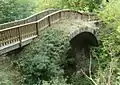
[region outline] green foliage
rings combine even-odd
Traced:
[[[10,81],[12,80],[9,80],[9,78],[5,72],[0,72],[0,85],[12,85],[14,84]]]
[[[96,57],[98,61],[98,69],[96,73],[96,75],[97,75],[95,79],[98,85],[106,85],[111,82],[112,84],[113,85],[120,85],[115,83],[118,82],[120,82],[116,79],[115,78],[119,77],[120,69],[119,70],[120,66],[119,61],[120,61],[119,57],[120,57],[120,33],[117,31],[113,29],[108,29],[107,27],[103,33],[103,31],[103,30],[101,31],[102,33],[100,33],[101,35],[100,34],[101,38],[99,39],[101,39],[103,43],[102,44],[99,48],[97,48],[95,52],[96,52],[94,56],[96,56]],[[110,77],[110,81],[109,79]]]
[[[102,0],[39,0],[38,5],[38,10],[49,8],[52,8],[50,7],[54,8],[58,8],[63,9],[63,8],[70,9],[78,10],[89,11],[91,12],[97,10],[95,9],[99,9],[102,2]]]
[[[103,21],[105,25],[106,26],[100,28],[105,28],[101,30],[99,35],[102,42],[103,42],[98,51],[97,52],[98,55],[101,56],[102,60],[104,59],[108,61],[112,60],[111,59],[111,58],[116,57],[118,57],[120,52],[120,43],[119,45],[120,41],[120,37],[119,26],[120,26],[119,21],[120,23],[118,16],[119,18],[120,13],[119,15],[120,10],[119,12],[118,8],[119,10],[120,1],[118,0],[114,1],[110,0],[112,1],[106,5],[105,10],[101,11],[99,15]]]
[[[60,0],[61,4],[62,4],[61,7],[62,8],[68,8],[76,10],[91,11],[90,12],[94,11],[94,10],[99,8],[101,3],[102,3],[102,0]]]
[[[56,78],[51,78],[53,79],[49,82],[47,81],[43,81],[43,85],[70,85],[72,84],[67,84],[66,81],[66,79],[57,77],[58,78],[54,77]]]
[[[23,3],[23,0],[22,1],[18,0],[0,0],[0,10],[1,8],[0,13],[0,17],[1,15],[0,19],[0,23],[3,23],[15,20],[24,18],[30,15],[31,15],[32,12],[35,5],[31,5],[34,3],[30,2],[30,0],[25,0]],[[26,1],[28,2],[25,2]]]
[[[58,0],[38,0],[37,2],[36,0],[37,6],[36,10],[39,11],[50,8],[57,8],[57,4]]]
[[[76,85],[92,85],[90,81],[83,76],[85,75],[74,75],[75,71],[75,68],[73,64],[76,64],[73,62],[75,62],[73,58],[73,54],[71,53],[71,49],[69,45],[69,41],[68,38],[64,32],[59,30],[51,29],[49,29],[45,32],[41,33],[41,36],[33,41],[30,45],[25,47],[22,51],[15,55],[13,56],[19,57],[18,66],[17,66],[19,71],[21,72],[23,78],[21,80],[22,83],[26,85],[31,85],[35,84],[40,85]],[[66,77],[68,78],[66,79],[64,79],[63,76]],[[67,83],[71,83],[72,84],[67,84]]]
[[[39,38],[35,40],[28,46],[17,55],[16,56],[22,57],[19,61],[19,65],[18,63],[21,72],[23,75],[23,80],[22,80],[25,84],[30,85],[37,84],[41,81],[42,83],[42,80],[48,81],[51,80],[52,77],[61,76],[62,76],[64,72],[63,67],[63,66],[66,61],[67,50],[69,49],[69,43],[67,39],[67,37],[65,37],[63,32],[62,31],[54,30],[50,29],[42,34],[41,38]]]
[[[101,11],[99,15],[102,20],[103,20],[104,24],[103,28],[102,26],[99,34],[100,39],[102,42],[102,43],[99,47],[94,50],[93,54],[96,58],[98,61],[98,69],[94,75],[95,75],[95,81],[97,84],[98,85],[119,85],[120,80],[118,79],[120,75],[119,76],[120,72],[120,63],[119,65],[120,59],[119,60],[120,54],[120,33],[119,29],[120,23],[119,18],[120,12],[119,8],[120,2],[119,0],[112,1],[114,0],[110,0],[110,2],[106,4],[105,9],[102,11]]]
[[[78,73],[74,73],[71,78],[72,84],[73,85],[93,85],[91,81],[85,77],[85,76]]]
[[[120,75],[119,76],[120,71],[119,67],[120,69],[119,60],[118,58],[111,58],[111,61],[107,64],[106,68],[102,69],[104,68],[99,67],[99,68],[96,73],[95,78],[95,82],[96,80],[97,85],[109,85],[107,84],[111,83],[111,85],[119,85],[120,84],[120,80],[118,79]]]
[[[99,15],[101,19],[102,20],[106,23],[110,25],[108,26],[112,26],[110,27],[115,26],[113,28],[117,27],[115,28],[117,29],[120,24],[120,17],[119,19],[120,12],[119,8],[120,4],[120,1],[118,0],[110,0],[110,2],[106,4],[103,11],[102,12],[101,10]]]

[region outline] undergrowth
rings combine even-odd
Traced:
[[[18,54],[16,56],[20,57],[19,61],[18,62],[18,68],[22,74],[23,75],[23,79],[21,81],[25,84],[29,85],[38,84],[42,84],[43,82],[41,81],[49,81],[53,78],[51,77],[58,77],[63,76],[64,72],[63,67],[64,69],[64,65],[66,62],[67,52],[70,48],[69,43],[67,38],[62,31],[60,31],[51,29],[43,33],[40,37],[33,41],[30,45],[26,47]]]
[[[36,39],[29,45],[25,47],[20,51],[13,56],[19,57],[19,60],[15,61],[14,65],[15,64],[17,64],[16,68],[18,69],[22,76],[21,80],[22,85],[87,85],[92,85],[91,81],[82,75],[77,75],[76,71],[75,70],[75,58],[71,51],[72,51],[70,46],[68,37],[64,33],[64,32],[59,30],[53,29],[48,29],[44,32],[40,34],[42,35],[40,36]]]

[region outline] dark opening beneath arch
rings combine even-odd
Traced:
[[[74,37],[70,40],[70,45],[71,43],[72,48],[77,48],[78,49],[83,48],[89,46],[98,46],[98,42],[97,39],[94,34],[93,34],[89,32],[83,32],[79,34]]]
[[[88,49],[92,46],[98,46],[98,42],[97,39],[94,34],[93,34],[89,32],[83,32],[79,34],[74,37],[70,40],[70,43],[72,48],[72,52],[75,59],[75,67],[76,71],[80,71],[78,70],[82,69],[85,71],[83,72],[88,72],[89,65],[88,61],[89,63],[89,59],[91,54],[90,53],[90,49]]]
[[[74,37],[70,40],[70,44],[72,48],[72,50],[71,48],[68,52],[68,57],[67,55],[68,61],[70,58],[70,60],[72,59],[73,61],[72,62],[70,61],[67,62],[67,66],[66,64],[67,67],[64,68],[66,73],[66,74],[70,74],[78,71],[81,72],[81,68],[85,73],[88,73],[89,71],[89,61],[90,57],[91,53],[90,55],[90,49],[88,49],[92,46],[98,46],[98,42],[97,39],[94,34],[93,34],[89,32],[83,32],[81,33],[80,33]],[[92,71],[94,71],[94,68],[92,68]],[[83,73],[80,73],[80,75],[83,75]]]
[[[89,69],[90,54],[91,56],[90,51],[90,49],[89,48],[93,46],[98,46],[98,42],[97,39],[94,34],[93,34],[89,32],[83,32],[79,34],[74,37],[70,40],[71,48],[72,46],[71,53],[73,53],[73,55],[72,55],[75,60],[74,62],[75,62],[74,66],[76,71],[80,71],[81,68],[84,72],[88,73],[87,72],[89,71],[88,67]]]

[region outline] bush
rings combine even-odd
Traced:
[[[88,79],[82,74],[78,73],[74,73],[73,75],[72,73],[71,81],[72,85],[93,85],[92,82]]]
[[[119,38],[120,33],[118,31],[114,30],[115,31],[111,30],[111,33],[107,33],[110,29],[107,28],[106,31],[103,32],[103,30],[101,34],[100,32],[101,35],[101,38],[100,38],[102,42],[102,45],[98,46],[100,47],[94,50],[96,51],[92,50],[95,52],[94,57],[95,55],[98,61],[98,69],[96,73],[94,74],[95,76],[95,80],[98,85],[106,85],[110,83],[113,85],[120,85],[115,82],[119,82],[119,80],[117,79],[115,79],[119,77],[120,69],[119,70],[120,66],[120,63],[119,65],[120,59],[119,60],[120,54],[120,43],[119,45],[120,41],[120,36]]]
[[[97,72],[93,75],[95,75],[95,79],[94,77],[96,83],[98,84],[96,85],[119,85],[120,80],[118,79],[120,75],[119,76],[120,70],[120,63],[119,65],[120,59],[119,60],[120,54],[120,33],[119,29],[120,31],[119,25],[120,27],[120,22],[119,18],[120,12],[119,8],[120,2],[119,0],[110,0],[110,2],[106,4],[105,9],[102,11],[101,11],[99,15],[102,20],[103,20],[104,24],[104,25],[100,31],[99,35],[100,39],[102,42],[102,44],[97,49],[93,50],[93,54],[96,58],[98,61],[98,67]]]
[[[64,66],[65,61],[66,63],[67,52],[70,47],[69,48],[69,43],[67,38],[63,32],[61,31],[51,29],[46,32],[44,32],[40,38],[38,38],[32,42],[29,46],[25,47],[17,56],[21,57],[18,64],[21,72],[23,74],[23,78],[22,82],[23,82],[28,85],[34,84],[38,84],[38,82],[43,80],[47,81],[51,80],[52,77],[61,76],[62,76],[64,72],[63,68]]]
[[[56,78],[52,78],[52,80],[48,82],[49,81],[43,81],[43,85],[73,85],[71,84],[67,84],[66,81],[67,80],[62,77],[61,78],[57,77],[58,78],[54,77]]]

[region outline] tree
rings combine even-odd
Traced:
[[[81,10],[88,11],[92,12],[97,9],[100,8],[100,4],[102,3],[102,0],[60,0],[62,4],[62,6],[61,4],[62,8],[68,8],[77,10]]]
[[[55,8],[63,9],[63,8],[76,10],[80,10],[93,12],[94,10],[99,9],[101,4],[103,0],[38,0],[38,5],[37,3],[38,7],[38,10],[40,10],[43,9],[41,10],[48,8],[52,8],[50,7]]]
[[[0,23],[3,23],[11,21],[18,19],[24,18],[28,16],[32,13],[34,6],[30,4],[32,3],[28,0],[24,0],[28,2],[22,2],[23,0],[22,1],[18,0],[0,0],[0,10],[1,8],[0,13],[0,17],[1,15],[0,19]]]

